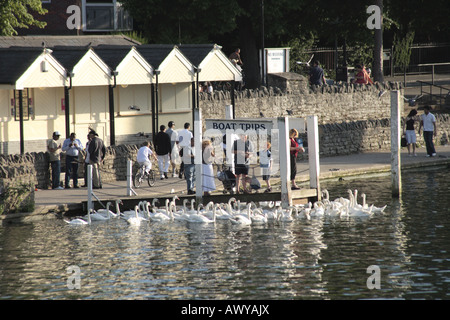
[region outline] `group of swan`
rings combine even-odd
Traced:
[[[369,217],[378,212],[383,212],[386,207],[375,207],[366,203],[366,195],[362,194],[362,205],[357,202],[358,191],[348,190],[349,199],[341,197],[330,202],[328,191],[324,189],[322,200],[304,205],[297,205],[284,208],[278,203],[269,202],[263,207],[258,207],[255,202],[248,202],[243,209],[240,202],[233,197],[229,199],[227,203],[219,203],[209,202],[205,207],[202,203],[195,207],[195,200],[191,199],[190,206],[188,198],[184,200],[182,206],[177,206],[175,201],[180,199],[175,195],[172,200],[166,199],[164,207],[158,207],[159,200],[154,198],[152,202],[142,201],[133,209],[121,212],[119,207],[120,199],[115,202],[116,212],[109,210],[112,203],[108,201],[106,209],[92,210],[84,217],[67,221],[70,225],[80,225],[89,224],[93,221],[104,221],[116,218],[124,219],[131,225],[139,225],[143,222],[147,221],[160,222],[181,221],[192,223],[214,223],[219,220],[228,221],[234,225],[259,225],[271,222],[287,223],[299,219],[311,219],[311,217],[343,217],[350,216]]]

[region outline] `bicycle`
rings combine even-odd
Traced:
[[[139,188],[144,180],[147,179],[147,182],[150,187],[154,186],[156,180],[156,176],[154,170],[151,169],[148,173],[147,173],[145,169],[145,165],[141,165],[137,172],[133,175],[133,184],[135,188]]]

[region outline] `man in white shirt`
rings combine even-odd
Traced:
[[[80,140],[76,138],[76,133],[71,133],[69,138],[64,141],[62,147],[62,151],[66,152],[66,165],[65,184],[65,188],[70,188],[69,184],[70,180],[71,176],[73,180],[73,188],[79,188],[78,183],[78,157],[81,150],[83,150],[83,146]]]
[[[191,138],[193,138],[193,134],[190,130],[190,123],[185,123],[184,125],[184,129],[180,131],[179,130],[178,136],[178,140],[177,140],[180,152],[186,147],[189,147],[191,143]],[[181,179],[183,178],[184,168],[184,164],[185,163],[181,162],[180,167],[179,178]]]
[[[171,140],[170,164],[172,167],[172,172],[174,178],[176,175],[176,160],[179,156],[179,153],[177,145],[178,137],[178,133],[175,129],[175,122],[173,121],[169,121],[168,124],[168,128],[165,132],[170,136]]]
[[[420,136],[422,126],[423,128],[423,134],[424,140],[426,144],[427,153],[427,157],[432,157],[436,156],[436,153],[433,141],[433,138],[437,136],[436,119],[434,115],[430,111],[430,106],[424,106],[424,114],[422,114],[419,128],[418,132]]]
[[[145,165],[146,172],[147,174],[151,170],[152,164],[150,160],[149,161],[149,156],[153,156],[154,160],[157,160],[157,158],[149,147],[150,143],[147,141],[145,141],[142,147],[138,150],[137,157],[137,161],[140,166]]]

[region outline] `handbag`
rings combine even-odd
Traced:
[[[405,136],[402,136],[401,139],[401,147],[406,147],[407,145],[407,141]]]

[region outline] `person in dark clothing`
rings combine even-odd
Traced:
[[[320,62],[317,60],[316,59],[313,63],[313,68],[312,66],[310,72],[309,77],[310,83],[313,85],[322,85],[327,82],[326,81],[324,76],[324,72],[322,68],[320,66]]]
[[[155,137],[154,143],[158,160],[158,165],[160,172],[161,176],[161,180],[168,179],[168,171],[170,163],[171,141],[170,136],[166,133],[166,129],[165,125],[160,125],[160,131]]]
[[[92,177],[93,183],[93,188],[96,189],[102,188],[100,172],[99,168],[105,157],[106,153],[106,148],[104,144],[102,139],[99,138],[97,133],[93,129],[89,133],[90,142],[88,147],[89,157],[89,164],[92,165],[93,171]]]

